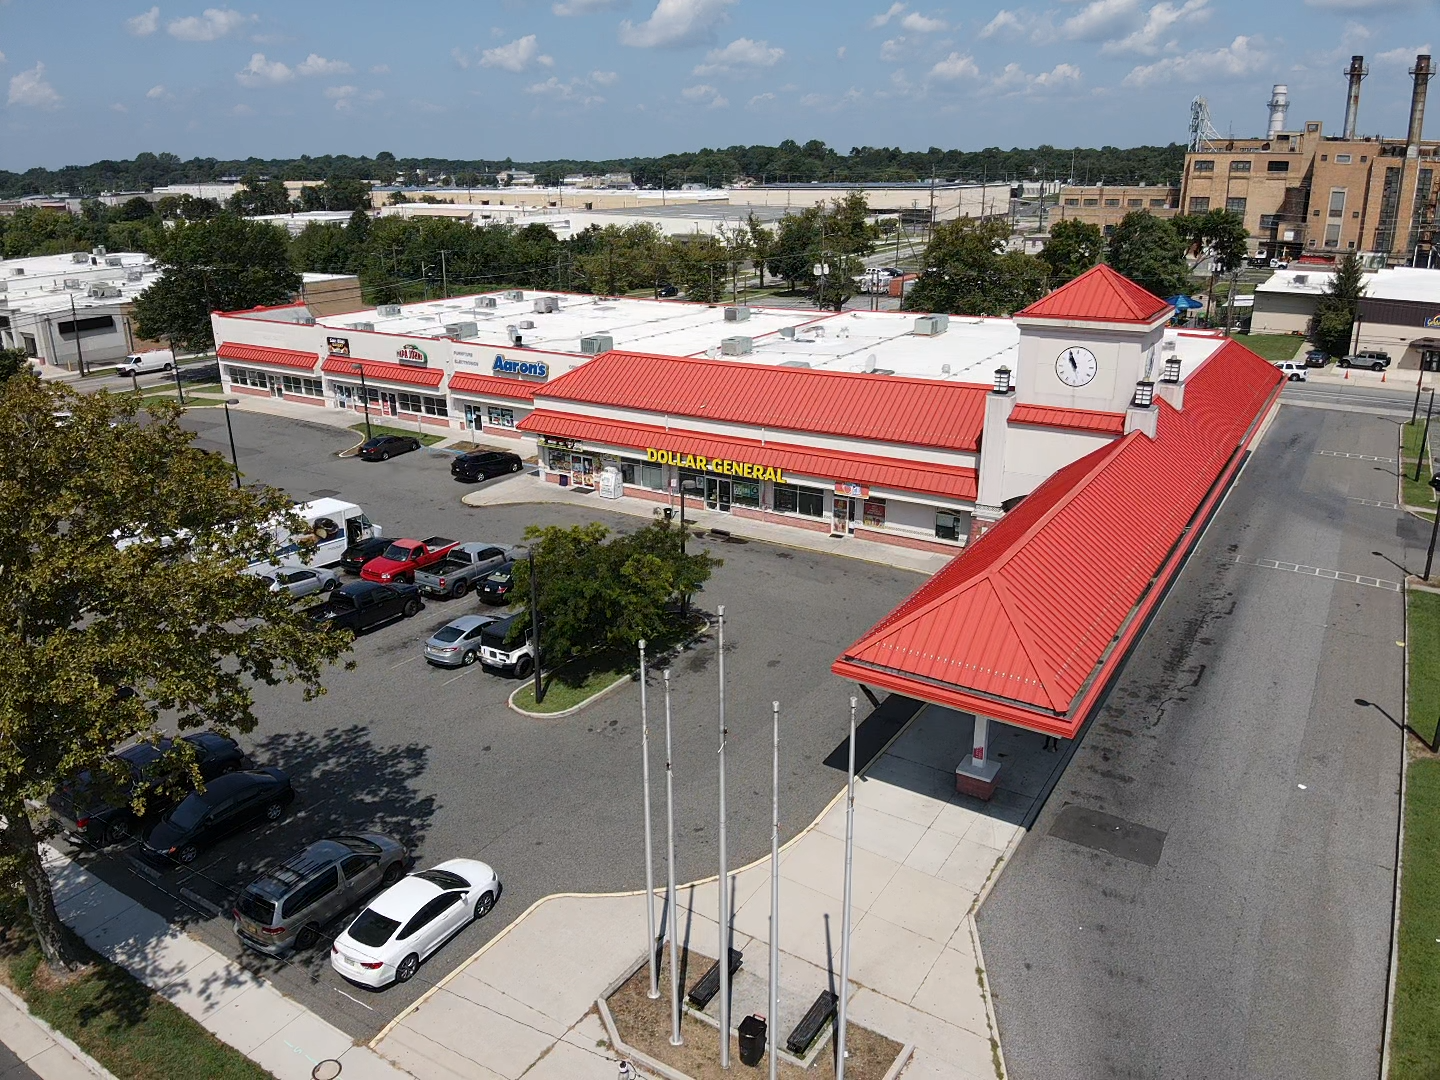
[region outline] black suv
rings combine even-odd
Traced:
[[[167,737],[154,744],[142,743],[114,753],[113,758],[126,766],[130,774],[123,804],[111,803],[101,794],[99,780],[87,771],[61,786],[47,801],[48,807],[67,833],[86,843],[105,846],[143,833],[144,829],[175,803],[173,798],[151,788],[163,769],[163,759],[175,744]],[[184,737],[184,741],[192,746],[201,775],[206,782],[250,765],[244,753],[232,739],[210,732],[199,732]],[[145,798],[144,817],[136,816],[130,802],[141,793]]]
[[[373,537],[349,545],[342,554],[339,565],[346,571],[357,575],[367,562],[383,554],[392,541],[386,537]]]
[[[396,455],[419,450],[423,444],[415,437],[392,435],[379,435],[368,440],[359,448],[357,456],[365,460],[386,460]]]
[[[523,468],[523,461],[519,456],[510,452],[494,451],[472,451],[458,456],[452,461],[450,472],[456,479],[468,482],[486,479],[509,473],[519,473]]]
[[[278,768],[268,767],[260,770],[234,772],[211,781],[204,792],[194,792],[164,815],[151,830],[139,852],[143,860],[162,869],[193,862],[201,850],[253,823],[278,820],[295,796],[287,775]]]
[[[352,582],[333,591],[325,602],[310,609],[312,619],[322,628],[342,628],[357,632],[399,618],[408,618],[418,613],[422,606],[419,590],[415,585],[407,583],[385,584],[367,581]]]

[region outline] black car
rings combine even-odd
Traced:
[[[494,604],[508,604],[514,586],[513,577],[514,561],[508,561],[487,575],[476,585],[476,592],[482,602]]]
[[[347,584],[333,591],[323,603],[311,609],[311,616],[317,625],[324,628],[345,628],[357,633],[363,630],[395,619],[412,617],[421,609],[422,603],[418,588],[414,584],[397,582],[390,584],[366,581],[359,581]]]
[[[139,852],[144,861],[163,869],[193,862],[200,851],[229,835],[257,822],[278,820],[295,797],[288,776],[278,768],[268,767],[260,770],[235,772],[218,778],[207,786],[205,792],[194,792],[164,815],[151,830]]]
[[[678,295],[678,288],[672,284],[666,284],[658,287],[656,291],[657,296],[663,298],[672,298]]]
[[[116,803],[107,800],[96,777],[86,771],[61,786],[46,802],[66,832],[88,844],[104,846],[141,834],[157,818],[174,804],[174,798],[153,787],[161,773],[164,759],[175,743],[167,738],[154,743],[141,743],[112,755],[128,769],[130,778],[124,789],[124,802]],[[249,762],[241,748],[232,739],[210,732],[198,732],[183,738],[192,747],[201,776],[207,783],[215,778],[248,766]],[[145,809],[143,817],[135,815],[131,801],[143,792]]]
[[[368,440],[358,449],[357,456],[365,460],[388,460],[390,457],[420,449],[422,445],[420,439],[410,436],[388,435],[379,435]]]
[[[514,453],[501,451],[472,451],[457,456],[452,462],[450,472],[457,479],[469,482],[486,479],[505,474],[519,472],[524,468],[522,459]]]
[[[1331,359],[1330,355],[1324,351],[1319,349],[1308,350],[1305,356],[1305,363],[1307,367],[1325,367]]]
[[[384,537],[373,537],[350,545],[343,552],[340,561],[341,568],[350,573],[358,574],[366,563],[384,553],[392,540]]]

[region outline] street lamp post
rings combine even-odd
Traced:
[[[1429,580],[1433,562],[1437,537],[1437,533],[1440,533],[1440,507],[1438,507],[1434,522],[1427,552],[1427,557],[1423,579],[1427,581]],[[1440,492],[1440,473],[1436,473],[1430,480],[1430,487]]]
[[[362,406],[364,413],[367,441],[372,438],[371,430],[368,391],[363,364],[352,364],[352,371],[359,373],[362,387]]]
[[[1428,444],[1428,434],[1432,416],[1435,396],[1435,391],[1432,387],[1427,405],[1427,413],[1421,441],[1417,450],[1417,463],[1413,480],[1419,481],[1421,470]]]
[[[235,477],[235,483],[237,490],[241,488],[241,475],[238,465],[238,461],[230,413],[230,405],[239,405],[239,399],[229,397],[222,402],[224,409]]]
[[[181,407],[185,403],[179,369],[178,358],[174,346],[173,338],[169,339],[172,362],[172,369],[177,390],[177,397]]]

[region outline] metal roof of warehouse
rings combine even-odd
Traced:
[[[1243,450],[1284,383],[1276,368],[1233,341],[1214,354],[1185,384],[1182,410],[1157,399],[1157,438],[1133,431],[1055,473],[979,539],[851,647],[831,667],[844,678],[1067,738],[1076,733],[1193,545],[1200,527],[1243,460]]]
[[[978,449],[988,387],[978,385],[875,374],[815,371],[802,368],[610,351],[552,381],[540,393],[540,397],[765,428],[842,436],[875,441],[973,451]]]

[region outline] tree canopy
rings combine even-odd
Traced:
[[[1189,291],[1192,279],[1186,256],[1186,243],[1170,223],[1143,210],[1138,210],[1127,214],[1115,228],[1110,237],[1106,260],[1115,270],[1162,298]]]
[[[58,784],[84,770],[117,786],[124,780],[110,752],[129,741],[156,741],[164,730],[250,731],[255,723],[253,686],[298,683],[308,696],[322,692],[321,675],[348,648],[349,634],[315,632],[304,613],[242,569],[254,560],[276,558],[276,520],[301,527],[284,492],[254,486],[237,490],[229,461],[194,447],[173,402],[152,402],[143,411],[134,395],[78,394],[64,387],[15,377],[0,392],[0,716],[0,873],[22,883],[41,946],[51,965],[66,966],[78,960],[59,922],[37,846],[45,830],[30,819],[25,800],[45,801]],[[200,781],[189,747],[181,742],[162,783],[177,796]]]
[[[1066,219],[1055,223],[1039,257],[1049,270],[1049,287],[1055,288],[1073,279],[1101,262],[1105,253],[1105,240],[1100,226],[1073,219]]]
[[[902,304],[906,310],[999,316],[1008,315],[1039,298],[1045,291],[1047,268],[1038,258],[1005,248],[1011,230],[1006,220],[962,218],[938,224],[924,254],[924,269]]]
[[[1365,290],[1361,262],[1354,253],[1347,253],[1337,264],[1336,271],[1324,293],[1319,299],[1309,325],[1308,337],[1316,347],[1335,357],[1343,357],[1349,353],[1354,322]]]

